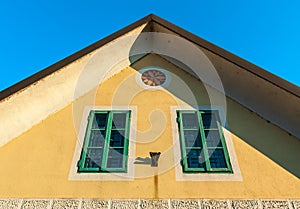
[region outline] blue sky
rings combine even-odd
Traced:
[[[85,1],[81,0],[53,0],[49,1],[43,0],[18,0],[14,1],[1,1],[0,6],[0,24],[1,28],[0,39],[0,70],[1,74],[0,85],[0,91],[58,61],[147,15],[153,13],[217,45],[295,84],[300,87],[300,72],[298,63],[300,59],[300,0],[285,1],[279,0],[260,0],[244,1],[238,0],[226,1],[222,0],[210,1],[195,0],[175,1],[152,0],[144,1],[110,1],[91,0]]]

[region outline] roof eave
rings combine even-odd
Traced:
[[[258,66],[243,59],[238,56],[219,47],[195,35],[190,32],[183,29],[153,14],[148,16],[152,19],[151,20],[165,27],[171,31],[176,33],[186,39],[206,49],[207,50],[212,52],[232,63],[261,78],[271,83],[276,86],[281,88],[294,95],[300,98],[300,88],[297,86],[269,72],[262,68],[258,67]]]
[[[125,34],[138,27],[146,23],[151,21],[153,17],[153,14],[150,14],[139,20],[123,28],[104,38],[92,44],[73,54],[38,72],[5,89],[0,92],[0,101],[23,89],[32,84],[62,68],[69,64],[86,55],[100,47]]]

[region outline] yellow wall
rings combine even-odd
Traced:
[[[227,98],[228,112],[228,122],[238,162],[242,173],[243,181],[212,181],[208,182],[176,181],[174,168],[167,170],[157,177],[137,178],[133,181],[72,181],[68,180],[71,165],[84,106],[88,105],[103,106],[123,106],[130,105],[138,107],[137,128],[141,133],[137,134],[136,157],[149,157],[149,150],[164,152],[173,146],[170,106],[179,105],[207,106],[209,102],[203,85],[193,77],[158,56],[150,55],[130,67],[126,68],[89,93],[57,112],[12,141],[0,148],[0,174],[0,197],[48,198],[52,197],[115,198],[287,198],[300,198],[300,170],[296,168],[296,159],[300,159],[300,142],[296,139],[231,100]],[[171,83],[167,89],[154,91],[143,89],[135,82],[137,70],[144,66],[153,65],[153,63],[162,67],[173,73]],[[147,173],[151,174],[157,171],[148,165],[141,165],[135,164],[135,176]],[[163,113],[165,120],[165,127],[161,134],[151,131],[151,123],[164,123],[161,117]],[[175,164],[171,154],[168,159],[160,159],[160,166],[167,166]],[[284,168],[274,162],[277,158],[282,161],[283,157],[292,163]],[[158,137],[150,143],[143,143],[144,136],[150,136],[154,133]],[[280,146],[281,153],[272,153],[272,145],[277,151]],[[189,90],[194,92],[195,100],[189,96]],[[154,110],[160,110],[152,116],[149,120],[149,115]],[[272,160],[266,156],[273,156]]]

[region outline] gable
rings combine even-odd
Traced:
[[[78,52],[71,56],[1,92],[0,94],[1,104],[0,108],[5,109],[8,115],[3,116],[1,119],[6,125],[7,119],[12,115],[8,112],[16,112],[16,110],[9,110],[8,105],[16,102],[14,97],[18,97],[29,89],[33,87],[55,74],[62,69],[69,68],[72,62],[78,63],[84,57],[88,55],[91,58],[95,52],[107,45],[112,45],[122,39],[127,41],[120,45],[119,51],[117,46],[115,53],[103,53],[109,56],[106,60],[103,54],[103,63],[112,67],[109,60],[113,61],[113,65],[121,62],[114,60],[110,60],[117,58],[120,54],[124,62],[120,69],[133,62],[145,53],[157,53],[162,55],[193,75],[201,72],[190,66],[192,64],[186,60],[182,59],[184,55],[191,57],[195,56],[191,51],[184,53],[179,57],[169,56],[171,52],[181,49],[178,44],[170,41],[175,39],[169,35],[174,35],[183,39],[187,43],[192,44],[200,49],[201,53],[205,54],[206,60],[213,65],[212,69],[216,70],[219,78],[222,79],[221,91],[223,91],[231,98],[268,121],[283,129],[289,134],[293,135],[299,138],[300,134],[298,127],[300,115],[300,91],[298,87],[254,65],[180,28],[175,25],[160,18],[154,15],[150,15]],[[2,137],[2,142],[0,144],[4,144],[11,138],[21,133],[39,121],[40,117],[33,116],[33,121],[23,121],[21,126],[18,122],[13,122],[16,126],[17,131],[7,131],[7,135]],[[70,81],[72,77],[78,79],[78,72],[82,70],[82,66],[69,72],[70,76],[67,80],[71,82],[65,87],[74,90],[74,80]],[[162,34],[169,34],[166,36],[171,40],[155,39],[151,32],[158,32]],[[166,48],[170,48],[167,54],[157,52]],[[42,111],[45,116],[50,114],[43,112],[48,110],[52,107],[47,107]],[[74,91],[67,96],[69,98],[74,97]],[[143,33],[148,33],[148,38],[139,34]],[[73,99],[67,100],[62,96],[66,102],[62,107]],[[27,118],[22,110],[21,118]],[[200,59],[204,56],[197,56],[194,60]],[[55,81],[52,87],[52,92],[55,88]],[[91,88],[87,82],[87,89]],[[4,130],[11,130],[8,126]],[[286,111],[277,111],[282,108]],[[53,95],[51,99],[57,99]],[[55,112],[55,108],[49,112]],[[206,68],[211,70],[211,67]]]
[[[226,95],[272,123],[287,131],[288,133],[300,138],[300,131],[298,127],[300,123],[300,88],[252,64],[190,33],[164,20],[157,18],[152,25],[154,31],[177,35],[188,40],[193,43],[203,51],[213,65],[221,79],[224,90]],[[181,63],[182,68],[186,63]],[[286,111],[277,111],[283,109]]]
[[[96,197],[107,198],[201,198],[246,198],[250,196],[254,198],[280,198],[293,197],[298,198],[299,190],[299,170],[294,170],[294,176],[289,171],[298,166],[290,159],[285,159],[287,164],[277,164],[265,154],[276,153],[275,159],[281,159],[285,157],[298,159],[299,155],[296,149],[299,145],[298,140],[287,135],[282,130],[260,118],[255,114],[231,99],[227,97],[228,111],[227,124],[224,128],[224,133],[231,138],[236,157],[230,160],[238,162],[242,179],[238,179],[229,181],[224,179],[200,181],[178,181],[176,176],[175,165],[181,165],[175,160],[173,150],[174,146],[173,139],[172,110],[170,106],[188,107],[193,106],[205,106],[209,105],[208,95],[203,84],[188,73],[161,57],[153,54],[144,57],[132,65],[128,66],[68,105],[45,119],[32,128],[0,148],[1,170],[2,176],[0,184],[6,189],[2,196],[7,198],[18,197],[70,197],[74,198],[79,197],[92,198]],[[71,166],[76,166],[78,158],[73,159],[81,123],[87,120],[83,116],[85,106],[106,107],[136,106],[136,126],[137,134],[130,142],[136,144],[135,153],[133,161],[135,179],[119,181],[87,179],[75,180],[70,178],[70,172]],[[169,71],[172,77],[168,87],[157,90],[144,89],[137,81],[140,76],[140,70],[153,63]],[[154,169],[147,164],[138,163],[140,158],[147,158],[150,151],[160,151],[164,153],[161,157],[158,170],[159,175],[157,184],[153,183],[153,176]],[[189,90],[195,96],[193,100],[187,95]],[[271,150],[269,145],[276,141]],[[254,142],[254,146],[248,146]],[[282,185],[282,179],[286,181]],[[200,191],[199,188],[207,188]]]
[[[113,42],[105,42],[98,48],[94,51],[89,49],[79,53],[85,55],[79,58],[77,54],[60,62],[17,84],[10,89],[4,90],[1,94],[1,98],[0,109],[3,114],[0,115],[2,126],[0,126],[1,137],[0,142],[0,146],[5,144],[15,137],[19,135],[49,116],[69,104],[74,100],[92,89],[100,83],[122,69],[130,64],[128,52],[137,35],[143,30],[146,25],[142,24],[141,26],[136,28],[132,31],[129,31],[120,37],[121,46]],[[98,61],[95,67],[93,61]],[[10,95],[11,90],[14,94]],[[15,119],[17,114],[18,120]],[[114,59],[111,58],[113,54]]]
[[[0,93],[0,134],[1,187],[6,189],[2,191],[2,197],[11,198],[139,198],[186,198],[234,198],[299,198],[299,187],[300,167],[296,159],[300,159],[299,147],[300,93],[299,88],[204,40],[154,15],[150,15],[98,42],[86,48]],[[109,156],[112,139],[109,134],[113,132],[113,116],[121,112],[127,112],[127,125],[122,128],[129,133],[123,145],[112,147],[122,153],[122,172],[106,172],[108,161],[117,155]],[[92,129],[94,123],[90,116],[95,117],[96,113],[106,114],[110,118],[105,127],[105,140],[104,147],[90,146],[92,132],[103,131],[99,128]],[[86,153],[88,149],[103,149],[102,154],[96,154],[106,159],[101,161],[101,167],[93,161],[86,161]],[[189,130],[183,125],[182,114],[197,114],[196,127]],[[209,136],[205,134],[208,130],[217,133],[217,139],[221,139],[221,144],[211,148],[206,144]],[[205,128],[203,114],[214,114],[216,127]],[[186,139],[185,132],[196,132],[197,144],[184,145]],[[151,167],[150,153],[161,153],[157,167]],[[205,166],[200,164],[201,152],[195,151],[192,157],[188,156],[191,150],[204,150]],[[150,70],[160,72],[160,80],[151,79],[151,75],[144,75]],[[217,157],[207,154],[213,149],[220,151]],[[268,201],[254,200],[260,204],[267,204]],[[236,201],[224,200],[228,206]],[[226,165],[219,165],[222,159],[226,160]],[[290,199],[282,204],[294,204]],[[188,157],[195,161],[190,163]],[[135,201],[140,205],[141,199]]]

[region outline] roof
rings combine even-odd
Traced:
[[[137,21],[114,33],[100,40],[77,52],[50,66],[17,83],[7,88],[0,92],[0,100],[4,99],[14,93],[20,90],[41,79],[67,65],[81,57],[104,45],[109,42],[139,26],[145,23],[149,23],[154,22],[163,26],[187,39],[196,44],[212,52],[241,67],[259,77],[260,77],[273,84],[300,98],[300,88],[297,86],[267,71],[237,56],[207,41],[165,20],[153,14],[151,14]]]
[[[0,92],[0,101],[8,98],[15,93],[29,86],[84,56],[140,26],[147,23],[146,32],[154,32],[162,29],[174,33],[197,45],[208,52],[213,54],[237,66],[241,69],[241,72],[247,72],[247,74],[236,78],[234,86],[230,81],[233,77],[228,76],[228,80],[224,79],[225,88],[232,89],[233,93],[226,95],[253,111],[262,117],[290,133],[300,138],[300,130],[298,130],[298,126],[300,123],[300,88],[293,84],[255,65],[217,46],[179,27],[155,15],[151,14],[122,29],[98,41],[91,45],[56,63],[27,78]],[[243,86],[245,80],[249,80],[249,84],[254,81],[258,83],[257,87],[255,95],[251,93],[248,86]],[[284,114],[274,114],[274,112],[280,108],[287,110]],[[257,104],[257,100],[261,100],[261,104]],[[238,87],[241,91],[234,90]],[[268,97],[271,91],[272,96]],[[263,85],[259,85],[263,80]],[[242,95],[246,92],[246,96]],[[285,102],[287,98],[289,102]]]

